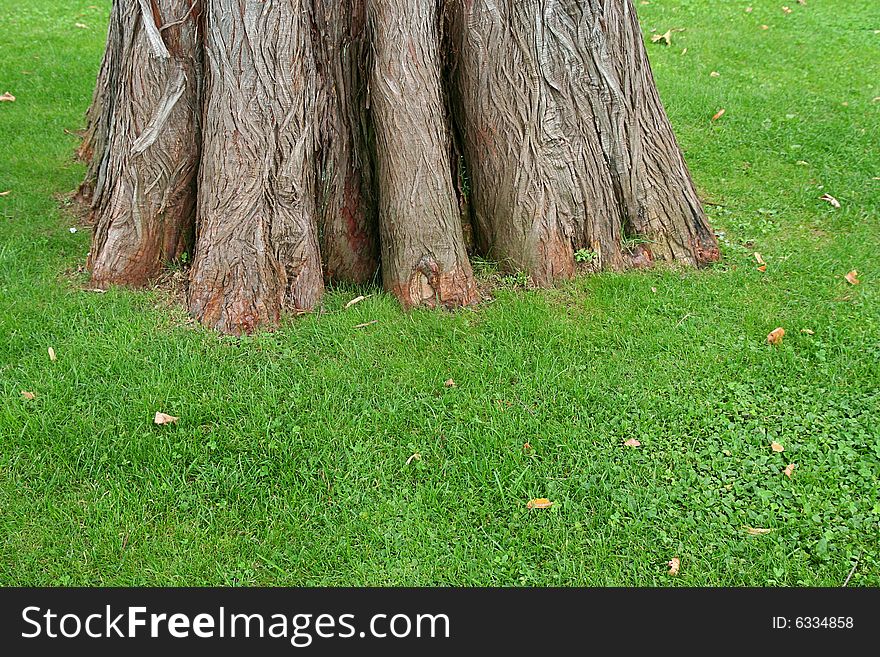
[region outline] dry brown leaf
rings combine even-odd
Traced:
[[[669,568],[668,574],[672,576],[678,575],[680,570],[680,558],[674,557],[666,564]]]
[[[772,345],[780,345],[785,334],[785,328],[779,327],[770,332],[767,337],[767,342]]]
[[[760,26],[760,29],[764,30],[768,30],[769,28],[769,26],[765,24],[764,24]]]
[[[712,121],[716,121],[718,120],[726,114],[726,109],[722,108],[712,117]]]
[[[36,396],[35,393],[27,391],[21,391],[21,394],[24,399],[29,400],[34,400]]]
[[[626,440],[623,444],[628,447],[640,447],[641,445],[640,441],[634,438],[629,438],[631,439]]]
[[[410,465],[413,461],[421,461],[422,457],[420,453],[415,453],[409,457],[406,461],[406,465]]]
[[[766,265],[766,263],[763,259],[760,253],[756,252],[755,251],[754,256],[754,257],[756,261],[759,265]]]
[[[791,14],[792,13],[792,9],[790,7],[786,6],[782,6],[782,9],[783,13],[787,14]]]
[[[743,528],[748,532],[748,534],[755,536],[760,535],[764,535],[768,534],[774,530],[767,528],[755,528],[747,526]]]
[[[715,78],[720,77],[721,74],[720,73],[716,71],[712,71],[710,74],[710,77],[714,77]]]
[[[374,321],[363,323],[355,326],[354,328],[356,329],[360,329],[365,328],[372,325],[377,324],[379,320],[374,320]]]
[[[11,190],[7,190],[9,191],[0,192],[0,197],[3,197],[8,196],[11,194]]]
[[[17,98],[10,93],[8,92],[3,93],[5,94],[0,95],[0,102],[14,102]]]
[[[841,208],[841,203],[834,197],[829,194],[825,194],[819,199],[821,200],[830,203],[833,207],[837,208]]]
[[[48,353],[50,361],[54,362],[58,359],[57,358],[55,351],[52,347],[48,347]]]
[[[767,266],[766,265],[762,265],[757,268],[758,270],[759,271],[763,273],[766,272],[767,268]]]
[[[444,382],[444,386],[448,388],[452,388],[456,387],[456,382],[452,379],[450,378]]]
[[[554,504],[549,499],[545,498],[538,498],[530,500],[527,504],[527,509],[540,509],[549,508]]]
[[[773,441],[772,443],[771,441],[771,448],[773,452],[779,453],[784,452],[784,446],[777,442]]]
[[[154,423],[160,426],[169,424],[173,424],[178,422],[180,418],[173,416],[160,412],[156,412],[154,419]]]
[[[77,22],[74,26],[80,29],[86,29],[89,27],[85,24]]]
[[[789,464],[784,470],[784,474],[788,477],[791,478],[794,471],[797,466],[795,465],[797,464],[791,463],[793,464]]]
[[[814,331],[808,328],[803,328],[805,329],[801,329],[801,333],[807,334],[810,335],[814,335]]]
[[[532,444],[531,446],[530,442],[525,442],[523,446],[523,450],[531,450],[532,448]]]
[[[365,296],[359,296],[350,301],[345,305],[345,309],[348,309],[353,306],[363,301],[368,297]]]
[[[651,41],[654,43],[658,43],[663,42],[667,46],[671,45],[671,41],[672,29],[663,34],[658,34],[651,37]]]
[[[860,282],[858,278],[857,279],[858,274],[858,270],[853,270],[845,275],[845,279],[852,285],[858,285]]]

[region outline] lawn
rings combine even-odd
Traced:
[[[194,326],[169,290],[89,292],[83,270],[90,233],[63,205],[85,170],[72,159],[104,45],[108,0],[0,0],[0,90],[17,97],[1,104],[0,225],[0,585],[392,585],[841,586],[880,586],[880,116],[880,4],[872,0],[812,0],[785,13],[775,0],[738,1],[660,0],[637,4],[646,34],[673,29],[671,45],[648,43],[661,92],[722,245],[723,263],[698,273],[666,270],[582,277],[551,291],[526,290],[515,276],[496,280],[494,299],[471,311],[402,313],[393,299],[374,288],[331,291],[320,314],[287,320],[280,331],[232,340]],[[156,410],[181,417],[178,425],[154,426]],[[770,346],[765,338],[777,326],[787,330],[781,345]],[[554,502],[550,509],[526,509],[528,500],[544,496]],[[673,556],[682,560],[677,578],[666,572]],[[346,310],[344,304],[361,293],[369,299]],[[481,276],[493,279],[491,263],[480,263]],[[857,269],[858,286],[843,278]],[[841,208],[819,199],[831,193]]]

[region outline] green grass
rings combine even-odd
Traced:
[[[0,105],[0,188],[0,262],[0,583],[108,585],[841,585],[858,557],[851,585],[880,586],[880,266],[880,126],[880,5],[870,0],[812,0],[785,16],[778,1],[722,2],[666,0],[639,7],[645,31],[675,29],[672,46],[649,44],[658,82],[702,195],[723,238],[724,263],[704,272],[657,271],[583,277],[548,293],[522,290],[513,277],[492,302],[470,312],[404,314],[381,292],[345,312],[342,306],[362,289],[329,293],[324,314],[286,321],[281,331],[238,340],[193,327],[163,292],[84,292],[82,274],[68,273],[86,260],[88,230],[75,233],[54,197],[74,189],[84,170],[71,160],[99,61],[109,3],[103,0],[0,2],[0,85],[19,99]],[[155,427],[151,419],[158,410],[182,417],[177,427]],[[788,331],[781,347],[765,345],[766,334],[779,325]],[[536,496],[554,500],[552,509],[528,511],[525,503]],[[668,577],[665,562],[677,555],[683,561],[679,578]],[[826,191],[842,201],[839,211],[817,199]],[[842,276],[857,268],[862,284],[850,287]],[[765,536],[748,536],[744,526],[774,529]],[[756,271],[755,250],[769,263],[765,274]],[[642,441],[638,450],[621,446],[631,436]],[[788,463],[798,464],[791,480],[781,473]],[[770,451],[771,440],[786,446],[783,455]]]

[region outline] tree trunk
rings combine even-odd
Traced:
[[[199,201],[198,236],[190,290],[190,311],[205,324],[230,333],[250,332],[262,324],[277,324],[282,310],[307,311],[317,306],[324,288],[318,241],[314,177],[315,163],[315,132],[310,122],[315,112],[316,76],[306,1],[266,2],[262,0],[207,0],[205,25],[206,91]]]
[[[579,251],[593,252],[591,269],[619,269],[676,261],[695,267],[719,259],[718,249],[655,87],[632,0],[192,0],[115,0],[108,40],[80,154],[92,159],[79,197],[91,204],[96,226],[90,261],[95,285],[142,285],[187,249],[198,215],[188,305],[205,325],[240,334],[279,323],[284,310],[307,311],[318,307],[326,281],[367,283],[381,270],[384,286],[406,307],[459,307],[479,299],[466,250],[497,260],[509,271],[527,271],[536,285],[546,286],[575,274]]]
[[[441,87],[440,20],[437,0],[370,0],[370,14],[375,60],[373,72],[371,103],[375,128],[380,196],[380,227],[384,284],[407,308],[420,305],[454,307],[473,303],[478,297],[465,247],[460,214],[451,176],[449,133]]]
[[[718,258],[717,248],[655,88],[634,9],[629,0],[587,0],[547,3],[536,0],[458,0],[452,4],[451,28],[456,56],[453,79],[458,122],[469,167],[478,240],[483,250],[511,270],[526,270],[540,286],[574,274],[574,252],[584,249],[594,252],[600,267],[617,269],[658,259],[683,261],[695,266]]]
[[[366,27],[366,0],[315,0],[315,20],[318,37],[317,62],[319,77],[318,109],[322,112],[317,126],[319,151],[319,233],[325,271],[328,280],[361,284],[375,280],[379,270],[379,257],[377,203],[373,175],[373,158],[369,144],[369,118],[367,109],[369,46]]]
[[[100,287],[116,284],[141,286],[160,273],[165,265],[190,248],[195,206],[194,182],[198,164],[201,72],[199,31],[194,0],[121,0],[114,8],[118,24],[110,32],[109,52],[105,60],[107,89],[99,91],[93,111],[95,157],[99,159],[91,210],[96,224],[90,260],[93,285]],[[102,122],[109,126],[105,135]]]

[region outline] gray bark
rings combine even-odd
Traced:
[[[183,253],[190,245],[195,207],[195,175],[198,166],[201,69],[199,32],[190,0],[165,0],[151,3],[135,0],[120,0],[114,7],[109,46],[102,76],[106,76],[107,86],[96,95],[94,142],[95,179],[91,206],[96,226],[90,256],[93,286],[102,287],[114,284],[141,286],[160,273],[165,265]],[[183,18],[188,18],[174,27],[162,28]]]
[[[385,288],[396,295],[405,308],[421,305],[453,307],[474,303],[478,297],[465,247],[460,213],[451,175],[450,138],[441,85],[440,20],[437,0],[370,0],[370,21],[375,59],[371,89],[371,106],[376,135],[383,276]]]
[[[280,322],[283,311],[308,312],[319,304],[326,280],[365,283],[381,269],[384,286],[405,306],[459,307],[479,300],[467,248],[500,261],[507,270],[526,270],[537,285],[546,286],[576,273],[575,252],[584,249],[595,252],[594,269],[638,267],[661,261],[701,265],[718,259],[717,246],[655,86],[631,0],[115,0],[106,49],[80,154],[91,161],[79,197],[90,205],[96,224],[90,261],[94,286],[143,285],[191,246],[195,220],[195,255],[190,277],[189,308],[200,321],[223,332],[244,333]]]
[[[377,201],[373,172],[373,158],[369,144],[370,128],[367,106],[369,46],[366,24],[366,0],[314,0],[314,17],[317,35],[318,99],[319,120],[316,127],[319,149],[319,223],[320,243],[326,277],[331,282],[366,283],[376,279],[379,269]]]
[[[511,270],[528,270],[536,284],[548,285],[575,272],[574,252],[582,248],[595,252],[598,266],[613,269],[659,260],[679,260],[695,266],[718,258],[717,248],[654,84],[632,0],[573,0],[548,3],[535,0],[452,0],[450,16],[455,59],[453,82],[456,113],[471,176],[473,209],[480,247]],[[630,246],[632,237],[643,238],[638,246]]]
[[[317,210],[315,198],[315,132],[311,123],[315,112],[316,76],[307,1],[207,0],[205,22],[206,88],[202,159],[199,183],[198,237],[190,287],[190,311],[205,324],[230,333],[247,333],[262,325],[278,323],[282,310],[309,311],[320,301],[324,287],[317,232]]]

